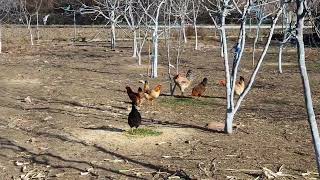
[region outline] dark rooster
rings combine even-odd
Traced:
[[[128,123],[131,129],[132,128],[134,127],[137,128],[141,125],[141,116],[134,103],[132,103],[132,109],[130,113],[129,114],[128,119]]]
[[[193,88],[192,93],[192,94],[190,95],[195,96],[201,97],[203,94],[205,92],[208,81],[208,79],[206,78],[204,78],[203,81]]]

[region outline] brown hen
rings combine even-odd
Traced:
[[[126,86],[127,93],[129,97],[132,102],[133,103],[138,106],[140,106],[142,102],[143,95],[143,91],[141,87],[139,87],[137,94],[136,92],[132,92],[134,91],[128,86]]]
[[[208,84],[208,79],[206,78],[204,78],[203,81],[193,88],[192,93],[192,94],[190,95],[195,96],[201,97],[206,90],[207,82]]]
[[[160,84],[158,85],[148,93],[149,92],[145,92],[144,95],[147,100],[151,101],[152,105],[153,103],[153,101],[159,97],[161,92],[161,89],[162,85]]]

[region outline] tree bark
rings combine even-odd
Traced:
[[[2,53],[2,25],[0,22],[0,53]]]
[[[310,127],[314,146],[317,165],[318,171],[320,174],[320,140],[317,123],[316,120],[314,111],[309,81],[305,62],[305,53],[303,37],[304,19],[304,18],[306,14],[306,1],[304,0],[296,0],[297,8],[296,15],[297,13],[297,24],[296,29],[298,57],[299,67],[304,90],[304,95],[306,107],[308,115],[308,120]]]
[[[158,76],[157,72],[158,58],[158,23],[157,25],[156,23],[155,28],[153,32],[152,39],[152,43],[153,47],[152,48],[152,57],[151,55],[152,63],[152,67],[151,78],[157,78]]]
[[[132,57],[135,57],[133,58],[137,57],[137,36],[136,29],[134,29],[133,32],[133,53]],[[138,61],[138,64],[141,65],[141,61]]]

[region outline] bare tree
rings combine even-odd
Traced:
[[[0,53],[2,53],[2,24],[6,22],[9,18],[13,16],[12,12],[16,12],[16,11],[18,8],[19,3],[18,0],[0,0]]]
[[[28,4],[27,0],[20,0],[20,17],[21,15],[20,19],[23,23],[27,25],[27,28],[29,31],[31,45],[34,45],[33,34],[31,25],[32,19],[32,18],[34,15],[34,14],[30,8],[28,8]]]
[[[299,67],[301,75],[302,82],[304,90],[304,94],[306,107],[308,115],[308,120],[310,127],[314,146],[316,158],[318,170],[319,174],[320,172],[320,140],[319,133],[314,111],[310,86],[305,60],[305,52],[303,36],[304,25],[304,21],[305,17],[308,13],[308,5],[306,0],[296,0],[296,14],[297,18],[296,31],[297,47],[298,57]]]
[[[193,25],[195,33],[195,50],[198,50],[198,35],[197,24],[197,20],[200,8],[200,4],[201,4],[200,0],[192,0],[192,6],[193,20],[192,18],[193,22]]]
[[[137,40],[137,30],[138,26],[137,17],[139,15],[136,10],[135,8],[136,8],[135,4],[134,4],[133,0],[126,0],[125,5],[126,3],[125,14],[124,12],[124,17],[129,27],[132,32],[133,36],[133,53],[132,57],[137,57],[137,49],[138,45]],[[141,61],[138,61],[138,64],[141,65]]]
[[[159,31],[159,19],[161,11],[162,6],[165,4],[166,0],[157,0],[150,2],[142,2],[142,0],[139,0],[139,3],[141,7],[145,13],[148,17],[149,21],[149,27],[152,28],[152,47],[151,64],[152,62],[151,71],[151,77],[153,78],[157,78],[158,76],[158,51]]]
[[[148,28],[142,28],[148,24],[142,24],[147,21],[146,20],[146,16],[138,3],[136,3],[132,0],[127,0],[125,4],[126,4],[126,6],[124,14],[124,18],[126,21],[133,35],[133,56],[131,57],[138,57],[138,65],[141,65],[142,62],[141,55],[142,50],[147,39],[148,32]]]
[[[118,24],[124,12],[123,7],[125,7],[122,0],[94,0],[94,1],[96,5],[94,6],[89,6],[85,4],[82,4],[82,6],[79,10],[81,14],[96,14],[96,19],[101,16],[105,18],[108,22],[106,23],[111,25],[111,49],[115,49],[116,45],[116,26],[118,26]]]
[[[37,41],[38,42],[40,38],[39,23],[39,12],[42,4],[42,0],[38,0],[40,1],[37,1],[35,6],[36,8],[36,13],[35,11],[36,15],[36,23],[37,21],[36,26]]]
[[[173,11],[172,15],[176,16],[179,21],[180,26],[180,30],[183,36],[184,43],[187,43],[186,28],[186,20],[191,19],[188,16],[188,15],[191,11],[190,7],[189,9],[190,4],[190,0],[178,0],[176,1],[171,1],[172,3],[172,7]]]
[[[277,11],[273,12],[274,17],[270,29],[267,41],[261,54],[257,64],[254,69],[250,77],[249,83],[243,92],[235,103],[234,96],[235,88],[239,67],[243,53],[246,42],[246,23],[251,9],[257,6],[261,6],[263,5],[270,4],[270,2],[258,5],[249,0],[247,0],[245,4],[240,4],[241,6],[234,1],[228,0],[223,0],[219,5],[212,3],[214,2],[209,2],[209,4],[213,5],[213,8],[209,8],[209,6],[205,6],[209,12],[215,25],[219,28],[222,41],[222,46],[224,62],[226,83],[227,109],[226,113],[225,130],[226,133],[232,133],[232,127],[234,116],[238,110],[244,98],[250,90],[253,84],[257,74],[263,61],[270,44],[272,35],[273,35],[275,26],[284,8],[283,4],[279,5],[277,0],[271,2],[277,6],[278,6]],[[239,33],[237,42],[234,47],[235,50],[232,62],[232,68],[229,67],[229,62],[228,45],[226,31],[225,27],[226,25],[226,18],[230,13],[232,11],[237,11],[241,16],[241,21]],[[218,18],[214,17],[214,15],[218,15]],[[218,26],[218,22],[220,23]]]

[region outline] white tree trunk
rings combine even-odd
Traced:
[[[0,24],[0,53],[2,53],[2,24]]]
[[[158,64],[158,24],[156,24],[152,35],[152,54],[151,59],[152,63],[151,74],[151,78],[157,78],[158,76],[157,70]]]
[[[39,13],[37,10],[36,15],[36,19],[37,23],[36,27],[37,35],[37,40],[38,42],[40,38],[39,25]]]
[[[288,14],[286,8],[283,13],[283,14],[285,21],[283,21],[283,26],[285,26],[285,31],[283,33],[283,39],[281,43],[279,48],[278,63],[278,70],[281,75],[283,71],[282,68],[282,57],[283,49],[288,39],[289,41],[288,37],[289,39],[291,35],[288,32],[290,24],[291,19]]]
[[[221,19],[221,33],[222,45],[221,47],[223,51],[224,62],[225,74],[226,81],[226,85],[227,99],[226,97],[227,104],[227,108],[225,126],[225,132],[230,133],[232,133],[232,123],[234,115],[233,112],[233,108],[230,102],[232,101],[230,100],[231,94],[230,77],[229,64],[227,46],[227,42],[225,26],[225,16],[226,12],[223,12],[223,15]]]
[[[134,28],[133,33],[133,53],[132,57],[135,57],[133,58],[137,57],[137,51],[138,47],[136,46],[138,46],[137,41],[137,33],[135,27],[132,28]],[[141,64],[140,60],[139,62],[138,60],[139,64],[140,66]]]
[[[137,52],[138,62],[139,67],[141,64],[141,52],[139,52],[138,54]]]
[[[282,42],[279,48],[278,63],[278,70],[281,75],[283,71],[282,68],[282,56],[283,48],[284,44]]]
[[[111,35],[112,33],[111,38],[111,49],[115,49],[116,44],[115,39],[115,35],[116,37],[115,32],[115,22],[112,21],[111,24]]]
[[[113,9],[111,12],[110,22],[111,20],[111,49],[115,49],[116,45],[116,36],[115,27],[116,23],[115,16],[115,12]]]
[[[33,36],[31,24],[31,17],[30,17],[27,22],[29,24],[27,25],[29,32],[30,36],[30,40],[32,47],[34,45]]]
[[[198,50],[198,35],[197,26],[196,22],[194,22],[194,26],[195,36],[195,50]]]
[[[186,29],[185,22],[185,18],[183,15],[183,18],[181,20],[181,28],[183,35],[184,43],[187,43]]]
[[[74,26],[74,43],[76,41],[77,35],[76,22],[76,14],[74,10],[73,14],[74,12],[73,16]]]
[[[256,35],[253,46],[252,62],[252,67],[256,66],[255,65],[255,55],[256,45],[258,41],[260,29],[263,19],[260,19],[260,20],[257,27],[256,31]]]
[[[299,65],[304,91],[305,102],[308,115],[308,119],[311,131],[314,146],[316,159],[317,163],[318,171],[320,174],[320,140],[318,128],[313,107],[312,99],[309,81],[305,62],[305,53],[303,37],[304,19],[305,14],[306,16],[306,1],[304,0],[296,0],[297,6],[297,22],[296,35],[297,39],[298,59]]]
[[[197,4],[197,8],[196,10],[195,1],[192,1],[193,13],[193,23],[195,34],[195,50],[198,50],[198,38],[197,23],[197,18],[199,10],[199,6],[201,5]]]

